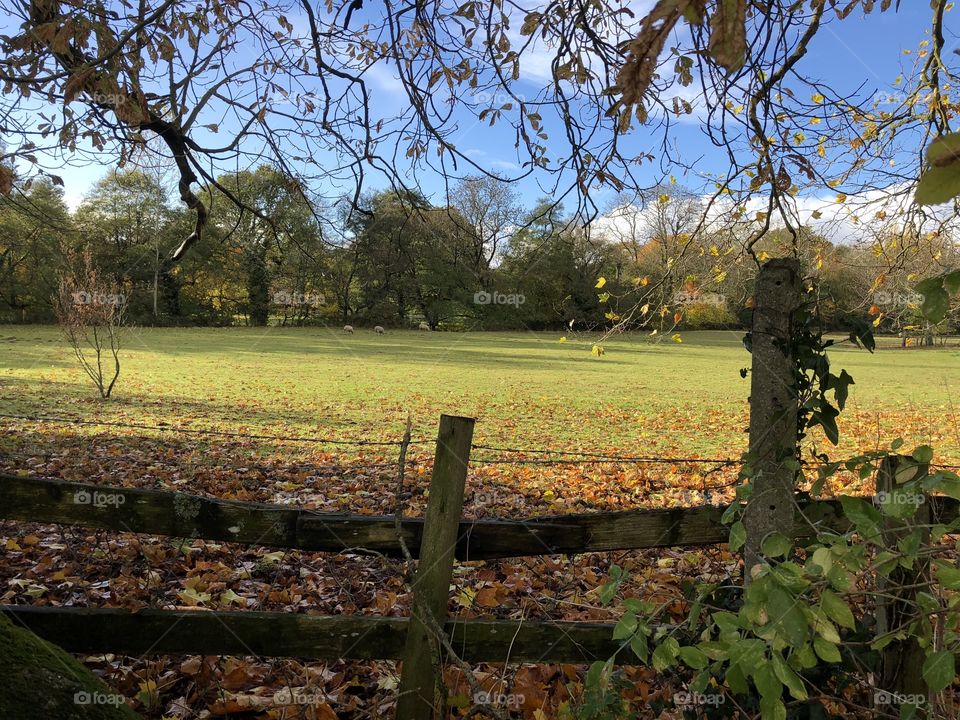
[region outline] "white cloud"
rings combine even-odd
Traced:
[[[914,208],[911,190],[905,186],[892,186],[885,189],[873,190],[850,196],[840,203],[836,194],[789,198],[789,211],[792,224],[810,227],[835,244],[849,244],[871,240],[883,234],[899,231],[909,217],[917,219],[910,211]],[[642,241],[645,222],[653,217],[653,208],[648,204],[646,207],[630,206],[619,212],[608,212],[593,222],[593,229],[601,236],[626,236],[634,231]],[[707,215],[707,231],[727,224],[735,207],[734,200],[715,200]],[[768,212],[766,197],[756,197],[746,203],[744,219],[755,218],[758,212]],[[926,208],[925,214],[919,219],[935,223],[943,222],[947,215]],[[771,218],[771,228],[784,228],[786,223],[776,210]],[[708,196],[702,196],[705,204]]]

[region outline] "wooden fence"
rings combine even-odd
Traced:
[[[284,506],[222,500],[168,491],[109,486],[0,474],[0,518],[279,548],[329,552],[372,551],[393,557],[401,556],[400,536],[415,558],[423,546],[425,520],[402,518],[398,537],[395,517],[322,513]],[[404,659],[411,620],[404,618],[372,616],[331,616],[249,611],[232,612],[104,609],[60,607],[0,606],[0,610],[23,623],[38,635],[76,653],[171,654],[219,654],[297,657],[308,659]],[[694,508],[656,509],[532,518],[527,520],[461,520],[457,511],[454,550],[456,559],[471,560],[725,543],[729,531],[719,520],[726,507],[703,506]],[[555,662],[586,663],[611,657],[623,648],[612,637],[612,624],[445,618],[448,580],[441,580],[443,609],[438,619],[460,657],[469,662]],[[840,531],[847,528],[838,500],[797,505],[807,522],[794,523],[801,538],[814,522]],[[960,502],[938,496],[929,503],[932,516],[947,520],[960,513]],[[433,506],[442,495],[434,490],[428,502]],[[414,582],[415,596],[430,589]],[[420,686],[425,704],[435,702]],[[415,711],[397,717],[423,717]],[[443,483],[443,469],[433,480]]]
[[[711,506],[543,517],[520,520],[461,520],[461,512],[474,420],[441,415],[425,520],[323,513],[291,507],[221,500],[167,491],[98,485],[0,474],[0,518],[262,546],[326,552],[371,551],[394,557],[420,557],[413,588],[413,617],[333,616],[244,611],[230,612],[148,610],[133,613],[117,609],[11,606],[0,608],[44,638],[78,653],[115,652],[129,654],[224,654],[298,657],[316,659],[403,659],[398,716],[400,720],[429,718],[438,705],[435,667],[444,655],[437,638],[441,630],[463,661],[584,663],[613,656],[622,646],[612,639],[612,625],[586,623],[447,619],[448,590],[454,561],[680,546],[702,546],[727,542],[728,529],[719,521],[726,507]],[[786,487],[777,489],[780,515],[786,502],[804,519],[793,524],[799,538],[814,527],[848,530],[838,501],[802,503]],[[930,498],[929,517],[947,521],[957,516],[960,505],[955,499]],[[750,429],[773,450],[779,450],[761,423]],[[767,380],[756,372],[754,400]],[[770,476],[776,478],[779,466],[772,462]],[[778,515],[778,530],[790,525]],[[779,416],[765,419],[766,425],[780,421]],[[773,373],[772,360],[762,372]],[[780,292],[780,281],[770,286]]]

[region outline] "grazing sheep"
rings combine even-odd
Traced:
[[[418,328],[421,331],[429,331],[431,330],[430,325],[424,322],[420,322]]]
[[[343,331],[347,333],[353,334],[354,332],[354,328],[350,325],[346,325],[343,327]]]
[[[385,331],[384,327],[378,325],[374,327],[374,332],[377,334],[383,334],[386,332]]]

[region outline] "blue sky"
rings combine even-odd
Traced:
[[[902,72],[908,74],[916,59],[916,54],[904,55],[903,50],[916,51],[920,42],[929,36],[930,10],[927,3],[916,0],[907,0],[897,13],[853,14],[844,21],[828,21],[817,36],[802,64],[804,74],[820,79],[843,92],[855,90],[889,92],[895,91],[894,80]],[[464,117],[455,141],[479,164],[491,170],[510,171],[518,161],[513,146],[513,136],[507,126],[491,127]],[[711,172],[722,172],[727,161],[722,151],[711,144],[696,119],[688,118],[675,124],[671,132],[673,141],[682,148],[685,160],[699,160],[696,168]],[[84,193],[106,172],[107,166],[92,165],[85,167],[64,167],[61,172],[65,182],[68,202],[75,206]],[[399,103],[407,102],[396,82],[386,70],[373,73],[371,85],[374,109],[385,116]],[[641,125],[635,128],[628,147],[632,150],[653,150],[659,140]],[[544,194],[544,188],[535,178],[523,181],[518,187],[523,201],[528,207]],[[420,189],[437,200],[442,200],[443,181],[437,176],[419,175]],[[537,88],[536,83],[543,80],[543,68],[537,68],[533,57],[533,64],[526,68],[520,86],[528,85],[532,94]],[[696,184],[687,180],[678,172],[678,181],[682,184]],[[371,177],[371,189],[383,183],[375,177]],[[549,184],[550,178],[540,178]]]

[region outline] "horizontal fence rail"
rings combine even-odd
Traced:
[[[154,654],[250,655],[312,659],[398,660],[403,658],[409,618],[360,615],[328,616],[271,612],[237,611],[233,612],[144,610],[134,613],[127,610],[67,607],[0,606],[12,621],[73,653],[116,653],[136,656]],[[613,625],[575,622],[543,622],[508,620],[447,620],[444,628],[462,659],[472,662],[550,662],[583,663],[609,659],[621,648],[622,642],[612,640]]]
[[[81,526],[100,529],[294,549],[333,552],[364,549],[395,557],[402,555],[393,517],[322,513],[292,507],[216,499],[163,490],[117,487],[0,474],[0,518]],[[544,517],[525,520],[481,520],[460,522],[456,558],[470,560],[726,543],[729,529],[720,522],[725,506],[707,506],[691,508],[653,509]],[[830,529],[844,530],[847,526],[837,501],[822,501],[801,506],[804,520],[796,523],[797,537],[811,533],[811,522]],[[403,518],[400,529],[412,555],[418,556],[423,527],[422,519]],[[960,502],[952,498],[936,497],[929,499],[934,516],[946,522],[958,516]]]

